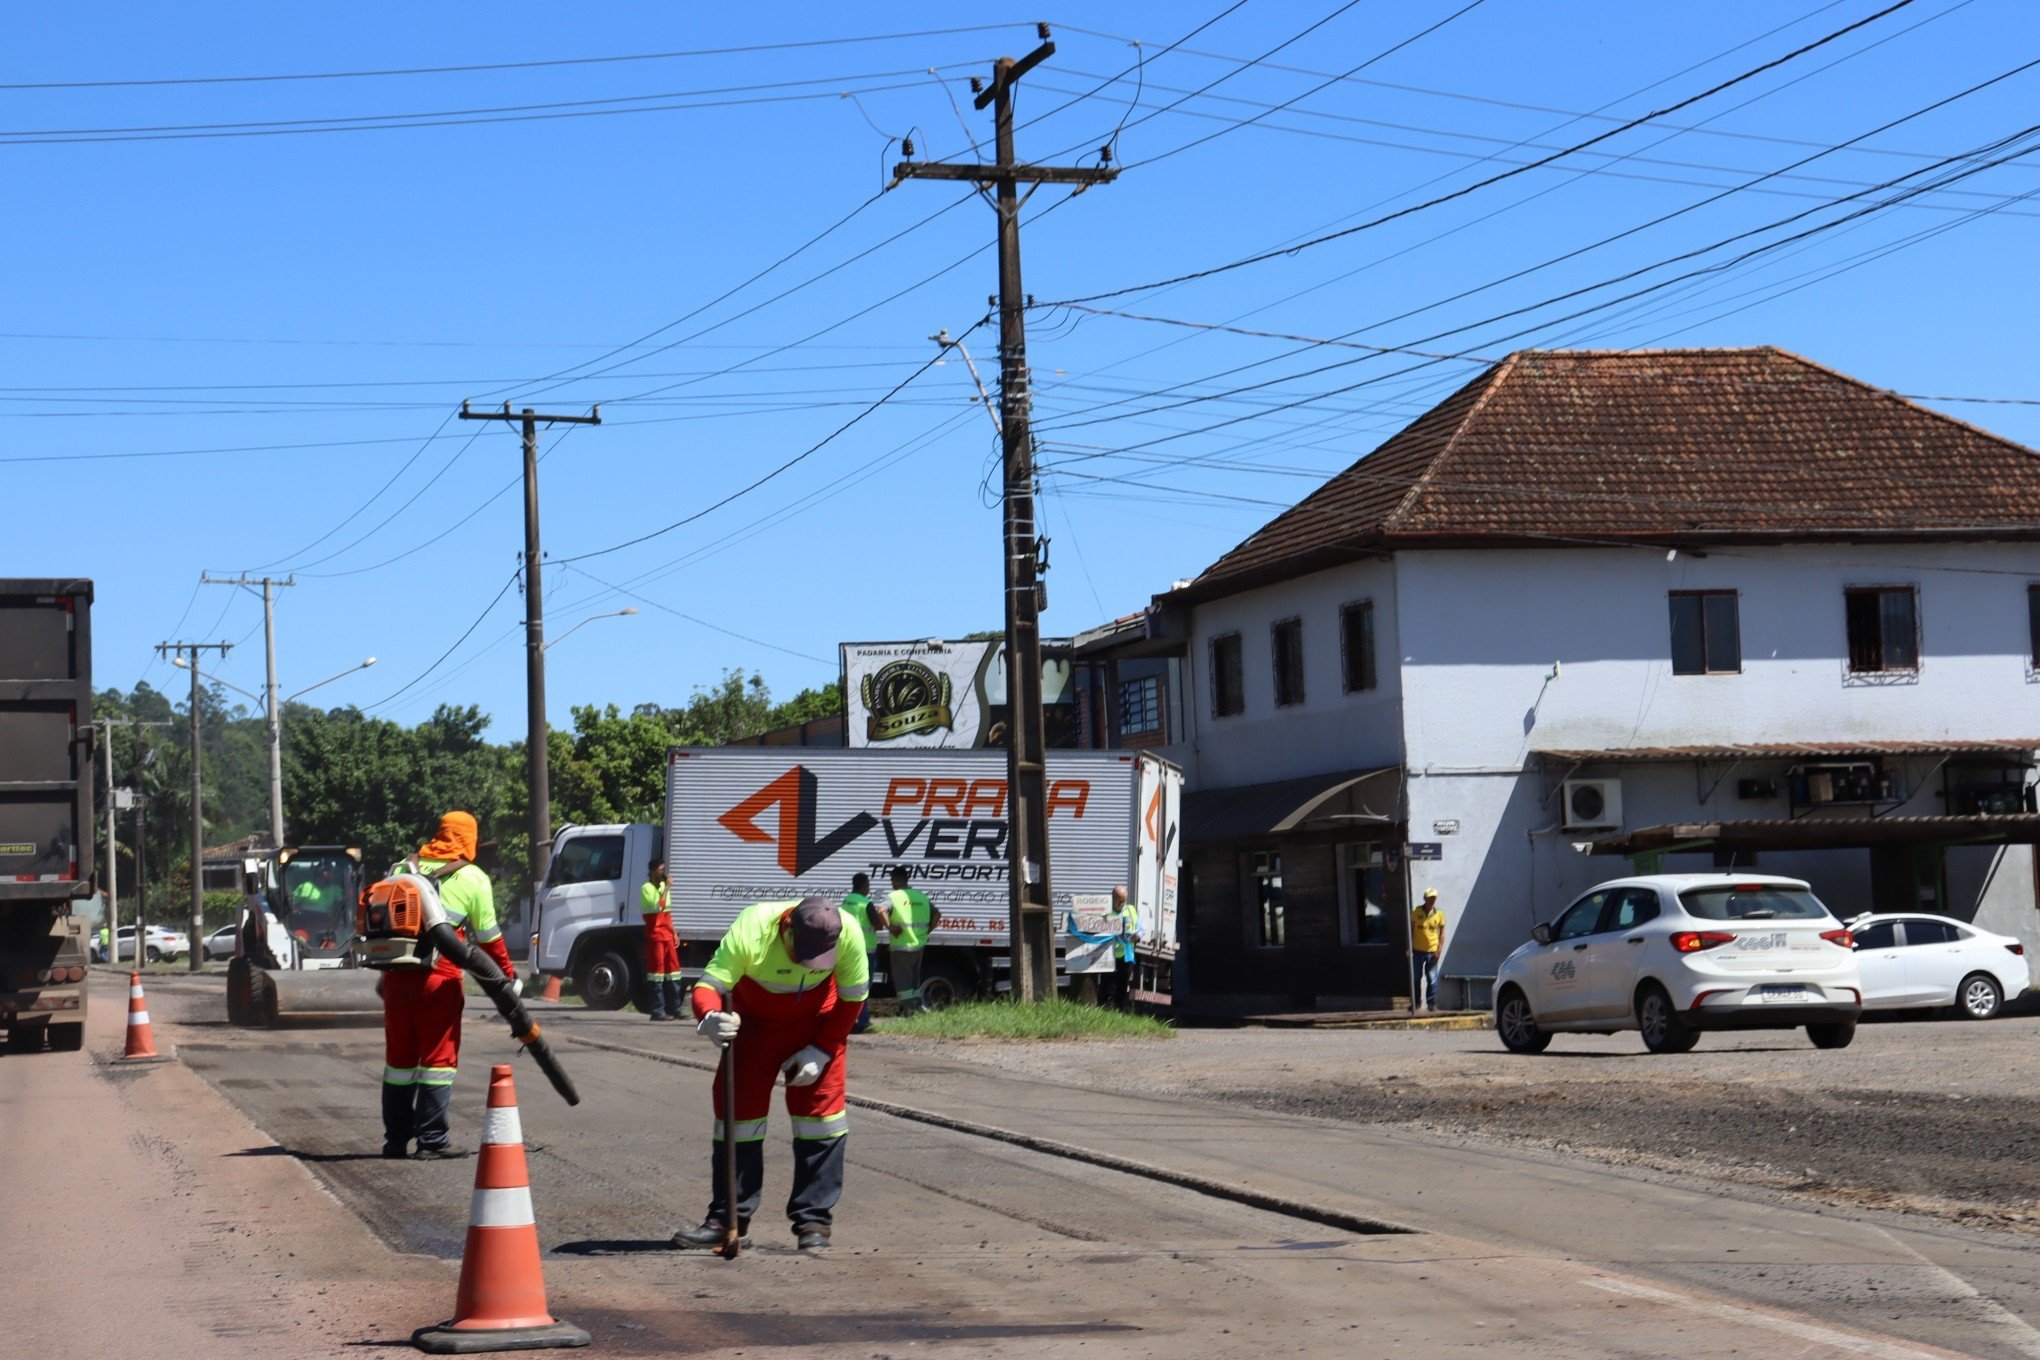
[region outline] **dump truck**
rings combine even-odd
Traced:
[[[295,1021],[354,1021],[379,1024],[383,1008],[375,987],[378,975],[362,967],[356,940],[356,905],[367,883],[360,846],[287,846],[243,860],[244,894],[234,957],[229,961],[226,1000],[229,1021],[239,1025],[271,1027]]]
[[[935,901],[945,920],[926,946],[922,992],[930,1006],[999,991],[1007,984],[1006,755],[1000,750],[919,749],[677,748],[669,754],[666,823],[566,827],[559,832],[533,932],[533,963],[539,971],[571,979],[591,1008],[620,1008],[641,994],[644,964],[637,892],[653,854],[666,857],[675,930],[681,936],[683,972],[696,977],[739,910],[753,901],[820,895],[840,901],[857,871],[870,874],[879,899],[896,864]],[[1182,778],[1178,767],[1148,753],[1059,749],[1048,754],[1050,856],[1060,962],[1072,919],[1124,883],[1139,914],[1140,991],[1149,1002],[1166,1003],[1178,936],[1177,832]]]
[[[88,941],[76,904],[93,893],[95,847],[90,616],[94,584],[83,579],[0,579],[0,1019],[9,1052],[74,1051],[82,1048],[87,1001]]]

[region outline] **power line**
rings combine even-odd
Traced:
[[[425,679],[451,656],[474,632],[520,578],[520,573],[513,571],[499,590],[476,618],[446,650],[417,676],[383,699],[367,707],[365,711],[372,713],[384,707]]]
[[[1286,247],[1251,255],[1223,264],[1154,281],[1081,296],[1071,301],[1093,302],[1205,278],[1302,251],[1363,232],[1462,197],[1552,163],[1706,99],[1792,61],[1911,4],[1916,0],[1898,0],[1863,18],[1688,97],[1638,117],[1575,144],[1437,196],[1337,231],[1321,235]]]
[[[693,624],[747,643],[820,664],[833,667],[837,662],[747,635],[683,612],[662,602],[598,577],[582,568],[562,561],[560,564],[616,594],[620,594]]]
[[[338,71],[80,81],[23,82],[0,84],[0,91],[164,87],[337,80],[557,68],[735,55],[994,32],[1031,26],[1019,23],[1000,23],[902,32],[658,52],[434,66]]]

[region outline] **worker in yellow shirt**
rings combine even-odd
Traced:
[[[923,951],[931,932],[939,927],[942,918],[939,911],[925,894],[911,887],[908,869],[896,866],[891,872],[891,886],[886,911],[891,938],[890,976],[903,1013],[909,1013],[926,1009],[921,993]]]
[[[889,928],[889,916],[885,907],[872,901],[870,877],[867,873],[859,872],[853,875],[851,892],[845,897],[840,908],[843,914],[856,922],[863,932],[868,972],[876,972],[876,952],[878,948],[878,928]],[[868,997],[862,1006],[852,1034],[862,1034],[869,1030],[871,1023]]]
[[[671,923],[669,888],[662,855],[650,860],[647,881],[640,886],[640,904],[643,921],[649,1020],[657,1022],[677,1021],[683,1018],[682,972],[678,951],[678,940]]]
[[[1408,955],[1413,959],[1414,1003],[1416,1008],[1435,1010],[1437,971],[1445,940],[1444,915],[1437,905],[1438,893],[1435,888],[1426,888],[1418,905],[1412,908]]]

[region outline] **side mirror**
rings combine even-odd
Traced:
[[[1553,938],[1553,933],[1550,925],[1541,923],[1533,927],[1531,934],[1533,941],[1540,945],[1549,945]]]

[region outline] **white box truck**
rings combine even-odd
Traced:
[[[534,934],[535,966],[572,979],[590,1006],[617,1008],[638,995],[644,963],[636,895],[651,857],[663,844],[685,971],[696,975],[737,912],[752,902],[817,895],[840,901],[857,871],[870,874],[878,897],[898,865],[934,900],[946,920],[927,945],[923,990],[933,1004],[1000,988],[1008,964],[1005,753],[997,750],[913,750],[726,747],[676,749],[670,753],[665,826],[570,827],[560,831]],[[1102,893],[1125,883],[1139,912],[1143,991],[1162,1001],[1178,941],[1177,871],[1181,770],[1151,754],[1107,751],[1051,751],[1047,769],[1051,871],[1061,937],[1073,894]]]

